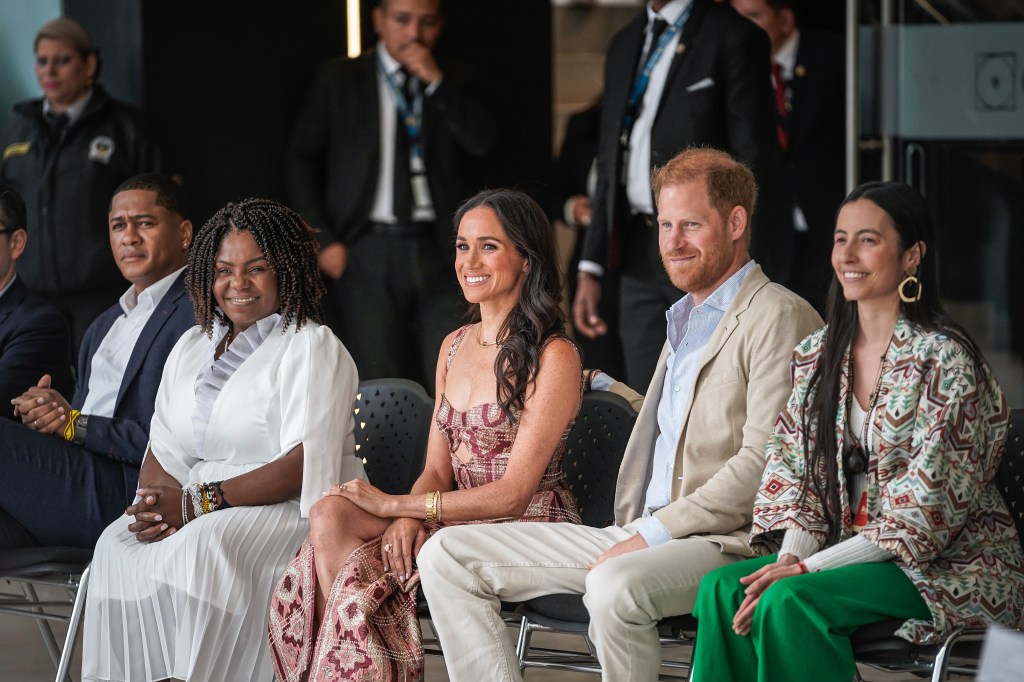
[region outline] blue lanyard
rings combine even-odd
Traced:
[[[393,75],[387,71],[381,57],[378,52],[378,67],[396,101],[398,111],[410,142],[410,152],[417,158],[423,159],[423,151],[421,141],[422,105],[422,96],[416,95],[410,103],[406,98],[400,87],[395,80]]]
[[[624,147],[628,145],[629,136],[639,114],[639,105],[648,87],[651,73],[664,52],[668,44],[681,29],[687,20],[693,5],[692,1],[673,23],[667,27],[660,37],[656,46],[651,50],[642,70],[637,77],[630,93],[622,125],[622,132],[619,140]]]

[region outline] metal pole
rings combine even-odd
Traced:
[[[858,59],[859,51],[858,38],[859,0],[846,0],[846,155],[846,177],[847,193],[859,183],[859,147],[860,127],[858,94],[859,96],[859,69]]]
[[[879,74],[883,76],[878,79],[880,92],[879,96],[882,150],[881,169],[882,180],[889,181],[893,179],[895,171],[895,137],[886,130],[886,113],[897,103],[890,101],[891,95],[890,89],[885,86],[884,74],[894,73],[899,64],[889,62],[889,58],[894,56],[887,46],[888,35],[893,24],[893,0],[881,0],[881,24],[882,28],[880,45]]]

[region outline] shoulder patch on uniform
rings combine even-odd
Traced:
[[[97,161],[105,164],[109,163],[111,157],[115,150],[115,144],[111,137],[105,136],[98,136],[90,142],[88,159],[92,161]]]
[[[4,148],[2,158],[5,162],[10,157],[15,156],[26,155],[30,150],[31,146],[31,142],[27,141],[22,142],[18,142],[11,144]]]

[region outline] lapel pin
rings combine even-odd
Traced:
[[[804,77],[806,74],[806,70],[805,66],[801,64],[797,64],[794,70],[795,75],[798,77]]]
[[[684,43],[680,42],[677,46],[675,52],[676,55],[682,55],[686,48],[686,46]]]

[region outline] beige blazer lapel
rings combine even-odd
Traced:
[[[621,525],[641,516],[653,460],[654,446],[659,433],[657,418],[658,408],[664,385],[667,365],[668,343],[663,346],[652,380],[647,390],[646,396],[627,444],[621,464],[616,487],[615,515],[617,524]]]
[[[720,321],[707,344],[694,382],[689,388],[689,393],[679,439],[676,445],[676,463],[673,476],[672,499],[679,498],[682,478],[683,447],[686,441],[689,419],[697,389],[709,364],[716,358],[739,325],[738,317],[748,309],[755,294],[770,281],[764,274],[759,265],[755,264]]]

